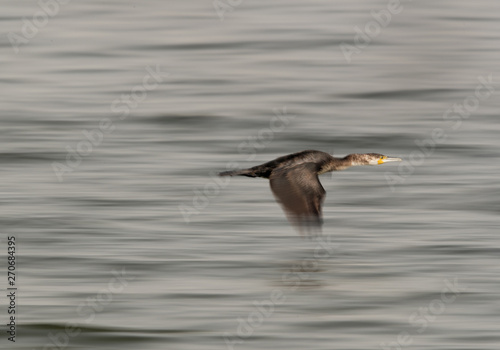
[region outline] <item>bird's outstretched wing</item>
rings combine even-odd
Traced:
[[[326,193],[319,180],[317,173],[317,164],[313,163],[303,163],[293,167],[276,169],[272,173],[270,177],[270,187],[276,199],[282,206],[290,222],[296,226],[302,234],[305,231],[310,234],[312,230],[320,231],[322,223],[322,205]]]

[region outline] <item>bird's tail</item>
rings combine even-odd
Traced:
[[[234,170],[221,172],[217,175],[222,176],[240,176],[257,177],[257,176],[254,171],[255,170],[249,169],[243,169],[241,170]]]

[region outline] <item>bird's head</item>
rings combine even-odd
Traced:
[[[368,153],[364,154],[351,154],[346,157],[350,158],[352,165],[378,165],[383,164],[389,162],[402,161],[402,158],[393,157],[389,157],[381,154],[375,153]]]
[[[366,157],[367,165],[378,165],[383,164],[389,162],[402,161],[402,159],[401,158],[393,157],[389,157],[381,154],[375,153],[369,153],[365,155]]]

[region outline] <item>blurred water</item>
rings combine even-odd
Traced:
[[[356,27],[363,29],[373,18],[369,11],[387,11],[388,1],[253,1],[234,3],[221,22],[210,1],[123,1],[58,3],[54,13],[32,38],[23,37],[23,18],[29,22],[40,9],[36,1],[3,3],[1,19],[1,92],[2,256],[8,236],[16,235],[18,246],[18,333],[15,345],[2,336],[2,348],[197,349],[400,349],[498,349],[500,342],[498,200],[499,97],[500,5],[495,0],[403,2],[384,28],[347,60],[340,45],[356,45]],[[341,155],[357,152],[376,152],[406,158],[401,166],[361,167],[321,177],[326,191],[324,236],[316,240],[300,238],[287,222],[264,180],[244,178],[220,180],[212,176],[237,161],[242,168],[305,149],[317,149]],[[464,118],[445,111],[468,102],[472,112]],[[475,98],[476,88],[490,76],[494,83],[480,89],[482,99]],[[6,298],[2,298],[1,324],[7,323]],[[96,144],[85,149],[86,131]],[[14,32],[18,36],[17,54],[11,42]],[[71,159],[78,147],[86,156]],[[100,136],[99,125],[110,128]]]

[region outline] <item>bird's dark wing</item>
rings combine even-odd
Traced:
[[[301,233],[305,230],[309,232],[313,229],[320,230],[322,223],[322,205],[326,193],[319,180],[317,173],[317,164],[313,163],[304,163],[288,168],[289,167],[275,169],[270,176],[270,187],[276,199],[282,206],[290,221],[299,229]]]

